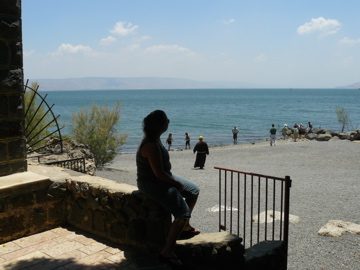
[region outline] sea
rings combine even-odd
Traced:
[[[50,106],[53,104],[52,110],[56,116],[60,115],[58,122],[61,127],[61,134],[66,134],[71,136],[72,114],[83,108],[91,109],[92,104],[114,106],[118,101],[121,105],[121,118],[116,128],[119,132],[128,134],[127,143],[121,147],[121,153],[135,153],[143,134],[142,129],[142,119],[152,111],[159,109],[165,111],[170,121],[169,129],[161,137],[165,146],[165,140],[169,133],[173,134],[173,149],[185,149],[185,132],[189,133],[191,140],[191,148],[197,142],[199,136],[203,136],[205,141],[211,146],[233,145],[232,134],[232,129],[235,125],[240,131],[238,138],[238,144],[265,141],[269,136],[269,131],[273,123],[278,130],[285,124],[292,127],[295,123],[307,126],[308,121],[312,123],[314,128],[320,128],[341,131],[341,126],[335,113],[336,108],[344,108],[350,119],[348,130],[354,130],[360,128],[360,89],[299,89],[293,88],[291,89],[180,89],[158,90],[93,90],[71,91],[38,91],[43,98],[46,94],[46,101]]]

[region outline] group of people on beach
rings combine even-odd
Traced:
[[[168,150],[169,152],[172,145],[173,140],[174,142],[172,135],[172,133],[169,133],[168,137],[166,139],[166,143],[168,146]],[[188,133],[186,131],[185,136],[185,149],[191,149],[190,144],[190,137]]]
[[[203,140],[203,136],[199,136],[199,141],[198,141],[193,149],[193,151],[194,155],[197,151],[196,159],[194,164],[194,168],[198,168],[203,169],[205,165],[206,157],[209,153],[209,149],[207,143]],[[169,133],[168,137],[166,139],[166,143],[168,146],[168,150],[169,152],[172,145],[173,140],[172,133]],[[185,136],[185,149],[191,149],[190,144],[190,137],[188,133],[186,131]]]
[[[277,131],[281,132],[285,141],[286,137],[292,136],[295,143],[296,142],[298,138],[302,136],[312,132],[313,127],[311,122],[308,122],[308,126],[306,127],[302,124],[298,125],[296,122],[292,128],[290,128],[286,123],[281,129],[277,130],[274,125],[273,123],[270,129],[270,146],[275,145],[276,145],[276,135]]]

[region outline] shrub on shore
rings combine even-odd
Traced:
[[[102,168],[107,163],[111,162],[120,151],[122,145],[126,143],[127,134],[123,134],[116,130],[115,126],[117,125],[121,117],[120,112],[121,105],[118,103],[110,109],[107,105],[103,106],[93,105],[90,110],[83,108],[77,112],[72,112],[72,120],[73,124],[71,128],[73,137],[78,142],[87,145],[90,149],[94,156],[95,164],[96,168]]]
[[[335,106],[335,111],[337,115],[338,122],[340,123],[342,127],[341,128],[341,132],[344,132],[345,128],[349,128],[348,127],[350,121],[349,117],[349,113],[343,108],[339,108],[338,106]]]

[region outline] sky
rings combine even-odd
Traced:
[[[217,0],[62,0],[22,0],[24,79],[52,79],[94,77],[146,77],[179,78],[210,82],[237,82],[265,88],[330,88],[360,82],[360,0],[354,0]]]

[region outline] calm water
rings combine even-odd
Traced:
[[[339,131],[341,126],[337,121],[335,106],[344,108],[348,111],[352,124],[349,129],[353,130],[360,127],[360,91],[345,89],[210,89],[195,90],[125,90],[77,91],[63,91],[39,92],[43,96],[48,93],[46,100],[50,105],[55,104],[53,110],[56,115],[60,114],[59,124],[65,126],[61,134],[70,134],[71,114],[83,107],[90,107],[95,103],[99,105],[106,104],[110,106],[119,101],[122,105],[120,122],[116,129],[129,134],[127,144],[123,146],[122,152],[135,152],[142,135],[142,119],[150,112],[157,109],[164,110],[171,121],[168,131],[162,138],[164,144],[167,133],[173,133],[174,142],[173,148],[184,148],[184,132],[188,132],[192,139],[191,143],[192,147],[200,134],[203,136],[210,146],[232,144],[232,135],[231,130],[234,125],[240,130],[238,143],[247,143],[251,141],[262,141],[269,137],[269,130],[272,124],[280,128],[285,123],[292,126],[296,123],[306,125],[309,121],[313,123],[314,128],[324,128]]]

